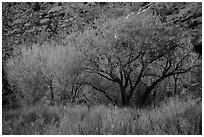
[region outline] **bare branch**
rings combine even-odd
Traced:
[[[148,87],[146,83],[145,83],[141,80],[140,82],[147,88]]]
[[[84,84],[89,85],[94,89],[104,94],[108,99],[116,104],[117,104],[117,101],[113,99],[103,90],[99,88],[98,88],[92,84],[87,82],[83,82],[80,84]]]
[[[152,73],[147,73],[149,74],[143,74],[142,77],[146,77],[150,76],[155,77],[162,77],[160,75]]]
[[[134,58],[131,60],[129,57],[129,61],[122,67],[124,68],[136,60],[141,56],[144,55],[144,52],[142,52],[139,54]],[[130,54],[130,56],[131,56],[131,55]]]
[[[83,94],[83,96],[85,99],[86,100],[90,103],[88,104],[91,104],[90,100]]]
[[[79,83],[80,84],[72,85],[73,89],[72,87],[72,101],[76,100],[75,99],[79,94],[80,89],[82,88],[83,84]]]
[[[176,65],[175,69],[173,70],[175,71],[182,66],[184,59],[190,54],[187,53]]]
[[[94,69],[86,68],[90,73],[94,73],[108,80],[115,82],[112,78],[110,78],[108,76],[104,75],[108,73],[106,73],[103,70],[101,74],[100,72],[92,69]],[[102,73],[105,73],[105,74],[102,74]],[[109,75],[109,74],[108,74]]]
[[[186,69],[182,69],[174,70],[170,73],[171,75],[180,74],[186,73],[199,66],[200,65],[195,65],[193,66],[192,66]]]
[[[107,72],[98,67],[96,70],[89,68],[84,68],[87,70],[91,73],[94,73],[99,75],[109,80],[114,82],[119,83],[121,82],[120,78],[116,76],[116,75],[112,73],[113,71],[113,67],[110,71],[110,72]]]
[[[163,70],[162,75],[164,75],[169,71],[172,66],[172,59],[168,60],[167,60],[165,64],[165,66]]]

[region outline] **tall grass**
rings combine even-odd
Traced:
[[[124,135],[161,135],[165,134],[170,135],[182,135],[201,134],[202,124],[202,107],[201,103],[194,99],[190,99],[190,98],[186,101],[179,100],[179,98],[174,97],[163,103],[159,107],[153,108],[154,107],[141,109],[131,108],[122,108],[114,106],[106,106],[102,105],[89,107],[81,105],[75,106],[56,106],[52,107],[44,105],[36,105],[36,106],[8,112],[4,112],[3,117],[3,134],[39,134],[62,135]]]

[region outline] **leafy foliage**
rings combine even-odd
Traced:
[[[12,86],[17,86],[16,94],[22,98],[21,100],[24,100],[26,104],[26,102],[35,103],[43,100],[46,101],[50,101],[51,104],[55,102],[59,102],[63,100],[70,100],[74,101],[77,97],[81,86],[72,84],[72,83],[80,80],[81,75],[80,71],[78,67],[80,62],[79,56],[75,50],[68,47],[56,47],[49,45],[44,45],[40,48],[34,46],[31,50],[23,49],[22,54],[19,56],[9,60],[7,66],[9,74],[8,78]]]
[[[145,2],[135,3],[127,2],[123,3],[103,2],[80,2],[76,3],[52,2],[3,2],[2,7],[2,75],[3,130],[3,134],[201,134],[202,125],[201,112],[202,75],[201,60],[202,50],[202,3],[196,2],[168,2]]]
[[[167,27],[154,16],[150,16],[148,12],[134,15],[129,18],[122,17],[115,20],[108,21],[99,28],[97,29],[87,30],[76,38],[72,44],[76,43],[77,47],[84,55],[86,61],[84,66],[87,71],[98,76],[118,85],[122,101],[121,100],[122,105],[129,105],[131,97],[136,90],[140,83],[145,86],[145,91],[137,91],[140,92],[144,92],[142,103],[146,102],[146,99],[155,87],[166,78],[178,74],[186,73],[195,67],[196,63],[187,63],[190,58],[194,60],[196,61],[196,58],[193,59],[193,55],[191,52],[191,44],[183,38],[184,31],[179,27]],[[102,92],[111,100],[117,102],[109,96],[107,92],[102,90],[95,85],[91,84],[93,88]],[[154,81],[148,84],[145,80],[150,76]]]

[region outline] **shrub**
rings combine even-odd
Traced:
[[[3,115],[3,134],[40,134],[63,135],[117,135],[115,134],[122,135],[122,134],[129,135],[173,135],[191,135],[202,134],[202,103],[197,100],[188,98],[188,101],[181,100],[177,97],[173,97],[168,100],[164,102],[159,106],[155,107],[150,107],[141,109],[137,108],[122,108],[114,106],[102,106],[104,105],[88,107],[80,105],[76,106],[66,106],[52,107],[40,105],[30,108],[26,108],[16,111],[18,110],[12,112],[13,118],[6,118],[6,114]]]
[[[71,98],[73,96],[71,90],[73,85],[71,84],[74,80],[78,80],[80,75],[78,73],[80,61],[78,60],[79,56],[74,48],[70,46],[57,46],[45,44],[41,46],[37,45],[33,45],[31,49],[27,49],[23,47],[21,49],[21,54],[17,55],[12,58],[8,60],[7,67],[9,82],[11,85],[16,87],[17,89],[15,92],[18,97],[22,100],[22,104],[28,104],[28,105],[37,103],[42,101],[48,104],[48,103],[53,105],[54,103],[62,101],[63,97],[68,94]],[[68,99],[70,98],[65,98]]]

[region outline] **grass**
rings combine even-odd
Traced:
[[[44,105],[37,105],[33,107],[27,107],[17,110],[3,111],[3,120],[2,124],[3,128],[3,134],[13,134],[17,135],[24,134],[32,134],[61,135],[161,135],[165,134],[170,135],[182,135],[201,134],[202,126],[202,103],[194,99],[190,99],[183,101],[178,98],[174,97],[163,103],[158,107],[153,108],[153,107],[142,109],[126,108],[122,108],[114,106],[106,106],[102,105],[90,107],[85,106],[81,105],[75,106],[56,106],[52,107]]]

